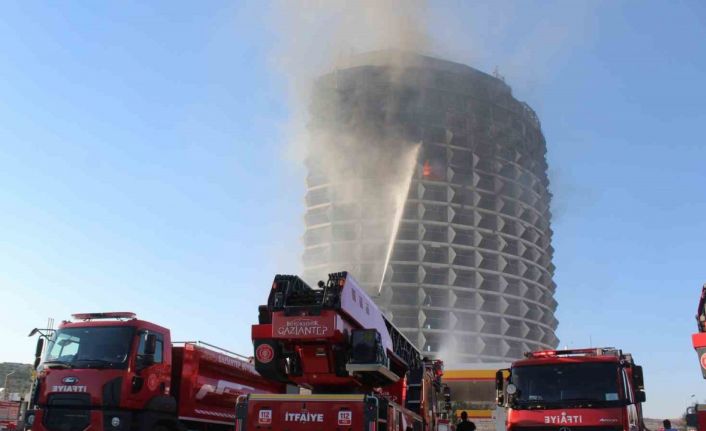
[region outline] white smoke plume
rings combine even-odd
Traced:
[[[359,205],[362,222],[358,236],[374,237],[380,244],[369,248],[359,260],[378,258],[374,269],[369,264],[363,274],[353,272],[357,278],[375,286],[370,292],[377,295],[394,237],[415,167],[419,143],[409,140],[398,128],[395,116],[400,104],[392,97],[382,101],[380,124],[373,125],[369,119],[368,90],[359,88],[349,97],[354,101],[324,107],[312,106],[312,95],[317,79],[349,64],[356,54],[387,49],[427,52],[430,46],[426,22],[427,10],[425,2],[418,0],[376,0],[342,1],[301,0],[277,2],[274,24],[278,41],[273,60],[276,68],[288,79],[289,99],[291,117],[286,127],[288,158],[303,165],[306,160],[310,172],[316,170],[329,179],[331,193],[335,194],[337,203]],[[386,81],[393,83],[403,70],[393,59],[386,72]],[[318,121],[332,110],[337,111],[346,120]],[[331,266],[321,272],[347,269]]]
[[[362,0],[356,1],[334,0],[311,0],[289,1],[283,0],[275,4],[273,24],[276,40],[272,61],[274,66],[288,81],[289,101],[291,116],[285,132],[289,140],[287,150],[290,158],[301,163],[309,151],[309,135],[306,129],[309,119],[308,109],[313,83],[318,76],[331,71],[338,65],[347,63],[350,57],[358,53],[387,49],[413,50],[417,52],[428,52],[431,44],[427,30],[427,6],[424,0]]]

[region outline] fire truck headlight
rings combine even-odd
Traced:
[[[111,425],[116,428],[119,427],[121,422],[119,417],[113,417],[111,420]]]
[[[32,426],[34,422],[35,418],[34,414],[30,414],[29,416],[28,414],[26,421],[29,426]]]

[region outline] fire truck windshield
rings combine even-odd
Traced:
[[[517,390],[513,398],[514,408],[539,409],[594,407],[607,407],[624,405],[624,398],[620,393],[620,375],[618,365],[614,363],[584,362],[580,363],[520,366],[512,369],[511,383],[515,385]]]
[[[132,339],[134,334],[134,328],[123,326],[103,326],[101,327],[84,327],[59,329],[54,335],[49,343],[43,365],[49,367],[78,368],[126,368]]]

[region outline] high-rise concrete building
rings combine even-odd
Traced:
[[[357,277],[398,327],[424,351],[457,362],[502,362],[520,357],[524,351],[557,347],[552,255],[550,213],[545,142],[537,116],[528,105],[515,99],[505,81],[461,64],[409,53],[386,51],[360,55],[317,81],[312,97],[305,222],[304,276],[310,280],[323,279],[328,271],[348,270]]]

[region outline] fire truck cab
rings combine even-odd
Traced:
[[[526,353],[526,358],[513,363],[510,369],[500,370],[496,375],[496,394],[498,404],[507,408],[506,427],[507,431],[562,430],[574,428],[611,431],[642,431],[644,427],[641,403],[645,401],[645,397],[642,368],[635,364],[631,355],[614,348],[589,348],[569,350],[549,350]]]

